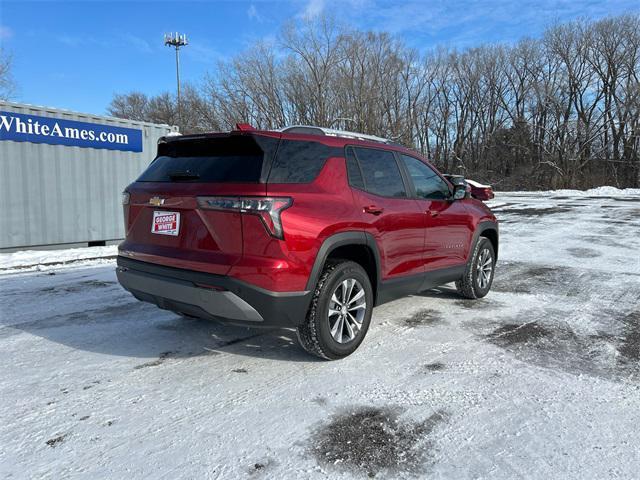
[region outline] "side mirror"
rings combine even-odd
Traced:
[[[471,188],[462,175],[444,175],[444,177],[448,179],[453,186],[453,192],[449,200],[460,200],[466,198],[471,191]]]
[[[466,185],[458,184],[454,185],[453,200],[460,200],[466,198],[467,194],[467,190]]]

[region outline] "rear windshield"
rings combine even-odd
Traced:
[[[265,155],[271,154],[278,140],[262,137],[258,140],[252,136],[242,135],[217,138],[193,139],[182,141],[178,140],[159,145],[157,157],[137,180],[141,182],[201,182],[224,183],[255,183],[260,182]]]

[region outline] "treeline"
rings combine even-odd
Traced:
[[[325,18],[299,26],[291,25],[282,30],[277,44],[259,43],[220,66],[200,85],[183,88],[180,116],[174,95],[167,93],[152,98],[137,92],[115,96],[108,110],[114,116],[180,125],[182,132],[225,130],[242,121],[264,129],[296,124],[310,124],[357,131],[386,137],[419,150],[444,171],[491,183],[500,189],[588,188],[605,184],[623,187],[640,186],[640,15],[626,15],[592,22],[578,21],[549,27],[539,39],[524,39],[513,45],[484,45],[460,51],[440,47],[421,55],[390,34],[345,29]]]

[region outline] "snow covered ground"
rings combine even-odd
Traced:
[[[357,353],[341,362],[321,362],[303,353],[291,331],[255,331],[182,318],[137,301],[117,285],[112,260],[52,265],[40,271],[15,270],[30,260],[0,259],[0,377],[0,478],[272,478],[506,478],[639,478],[640,461],[640,192],[604,192],[589,194],[567,191],[544,194],[502,193],[492,203],[502,223],[500,260],[492,293],[476,302],[460,299],[447,287],[383,305],[375,310],[371,330]]]
[[[117,255],[117,245],[112,245],[101,247],[71,248],[63,250],[27,250],[0,254],[0,275],[14,273],[21,271],[54,271],[62,266],[70,265],[79,266],[88,264],[105,263],[104,260],[113,260]]]

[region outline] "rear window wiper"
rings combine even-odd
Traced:
[[[181,180],[195,180],[200,178],[200,174],[194,173],[187,171],[173,171],[168,173],[169,178],[172,180],[180,181]]]

